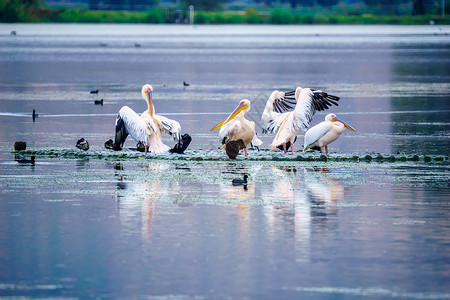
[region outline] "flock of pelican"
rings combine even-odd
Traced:
[[[337,139],[344,132],[345,128],[356,132],[355,129],[341,120],[334,114],[328,114],[324,121],[313,127],[309,128],[315,112],[326,110],[333,105],[337,106],[338,97],[319,90],[297,87],[296,91],[284,92],[274,90],[268,99],[261,118],[263,133],[273,133],[275,136],[270,146],[272,148],[278,147],[284,151],[286,156],[290,147],[292,155],[294,155],[294,143],[300,130],[305,133],[303,151],[315,147],[319,147],[322,154],[324,148],[328,157],[328,145]],[[176,121],[156,114],[152,99],[153,87],[146,83],[142,88],[142,96],[147,104],[147,109],[140,115],[126,105],[121,108],[117,116],[115,126],[115,140],[113,146],[113,150],[121,150],[128,135],[132,136],[138,143],[142,143],[145,148],[145,155],[149,151],[154,154],[159,154],[169,151],[169,147],[162,142],[162,133],[171,134],[179,147],[183,142],[181,136],[181,125]],[[229,157],[234,159],[242,149],[247,157],[247,146],[259,147],[262,143],[255,132],[255,123],[246,119],[245,114],[251,110],[251,102],[247,99],[243,99],[229,116],[223,121],[212,127],[210,131],[220,128],[219,135],[220,140]],[[236,148],[232,156],[229,152],[232,147]]]

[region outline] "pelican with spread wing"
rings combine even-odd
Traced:
[[[116,130],[114,146],[114,150],[121,150],[128,135],[130,135],[138,142],[144,144],[145,150],[145,155],[149,151],[155,154],[159,154],[169,151],[170,148],[162,142],[162,132],[166,132],[173,136],[174,140],[178,143],[182,143],[181,136],[181,127],[178,122],[159,115],[155,115],[155,109],[152,103],[152,95],[153,89],[151,85],[147,84],[142,87],[142,96],[147,104],[147,110],[140,115],[127,106],[124,106],[120,109],[117,117],[115,126]]]
[[[221,141],[224,145],[232,141],[237,141],[242,140],[243,144],[243,148],[246,156],[248,155],[247,150],[247,145],[250,143],[257,147],[261,145],[262,141],[257,138],[255,131],[255,123],[246,119],[244,116],[251,108],[251,104],[249,100],[243,98],[239,103],[235,110],[223,121],[214,126],[210,131],[221,128],[219,132],[219,137]]]
[[[333,105],[338,105],[339,97],[330,95],[325,92],[308,88],[297,87],[296,91],[286,92],[274,91],[269,98],[267,102],[261,118],[262,121],[263,133],[268,132],[275,133],[276,135],[270,147],[274,148],[282,145],[286,154],[286,143],[290,142],[291,146],[292,156],[294,153],[293,144],[300,129],[305,132],[308,128],[314,114],[318,111],[322,111],[327,109]]]

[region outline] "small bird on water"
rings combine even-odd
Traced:
[[[14,149],[15,151],[19,151],[26,150],[27,145],[26,142],[20,141],[16,141],[14,144]]]
[[[34,108],[33,111],[32,116],[33,120],[34,123],[35,119],[39,116],[38,115],[35,110]]]
[[[94,90],[90,91],[90,94],[98,94],[99,92],[98,88],[97,90]]]
[[[185,82],[184,80],[183,82],[183,86],[187,87],[188,86],[191,84]]]
[[[247,185],[247,182],[248,176],[246,173],[243,178],[244,179],[233,179],[232,182],[233,186]]]
[[[99,105],[103,106],[103,99],[99,100],[96,100],[94,101],[95,105]]]
[[[87,151],[89,149],[89,145],[88,141],[83,138],[82,138],[77,141],[76,146],[79,150],[80,148],[80,152],[85,151]]]

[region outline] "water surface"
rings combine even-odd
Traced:
[[[318,299],[450,299],[449,178],[450,47],[449,26],[225,26],[0,24],[0,235],[0,296],[43,298],[107,298],[194,299],[213,298],[288,299],[299,298]],[[252,100],[252,110],[247,116],[258,125],[267,98],[274,89],[289,91],[300,85],[324,90],[341,97],[340,105],[331,110],[359,131],[345,133],[330,147],[332,160],[287,161],[282,153],[266,150],[274,136],[259,136],[264,142],[262,151],[250,150],[248,155],[265,160],[229,159],[219,149],[217,133],[208,130],[228,115],[243,97]],[[103,142],[113,137],[115,116],[122,105],[127,105],[139,112],[146,108],[139,91],[144,83],[153,84],[155,111],[179,121],[193,139],[186,155],[148,159],[127,149],[123,158],[104,149]],[[338,161],[338,157],[377,155],[420,156],[420,161],[359,160]],[[83,136],[92,144],[86,155],[76,155],[75,142]],[[14,141],[24,140],[33,155],[11,152]],[[231,180],[249,174],[247,186],[232,186]],[[326,113],[317,113],[312,125],[322,121]],[[34,108],[40,115],[33,123],[31,112]],[[129,138],[125,147],[134,147],[136,143]],[[104,99],[104,106],[94,105],[97,99]],[[295,148],[302,148],[301,134]],[[198,161],[211,156],[215,161]],[[17,36],[9,36],[11,30],[17,30]],[[99,95],[88,93],[99,88]],[[173,146],[169,136],[163,140]]]

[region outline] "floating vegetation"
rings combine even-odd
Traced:
[[[449,156],[444,155],[404,154],[354,153],[333,153],[328,157],[317,152],[297,152],[294,156],[290,155],[284,155],[282,152],[269,150],[262,150],[258,151],[250,151],[248,158],[241,155],[237,156],[237,161],[293,161],[316,162],[370,162],[416,162],[439,163],[447,163],[450,161]],[[225,161],[229,160],[225,153],[219,150],[189,150],[184,154],[165,154],[156,156],[149,154],[145,155],[141,152],[129,150],[119,151],[118,152],[105,150],[92,150],[82,153],[76,150],[41,148],[43,149],[30,149],[22,151],[13,151],[12,154],[25,156],[65,158],[72,159],[88,158],[95,159],[123,160],[128,159],[167,160],[200,161]]]

